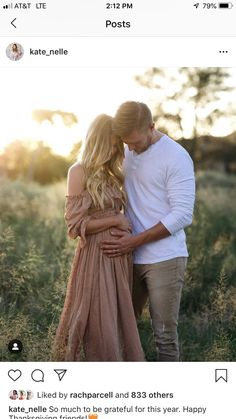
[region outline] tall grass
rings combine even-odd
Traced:
[[[63,217],[64,209],[64,196],[65,184],[59,184],[48,187],[44,187],[33,184],[27,184],[20,182],[11,182],[2,179],[0,186],[0,212],[1,216],[0,233],[0,279],[1,287],[0,310],[1,315],[0,322],[1,331],[0,340],[1,359],[10,361],[13,357],[7,350],[6,343],[13,338],[18,338],[24,342],[25,349],[20,356],[20,360],[47,360],[49,356],[51,341],[61,308],[67,279],[74,250],[73,243],[67,240]]]
[[[64,299],[64,294],[76,243],[67,238],[65,225],[63,221],[65,184],[61,183],[45,187],[34,184],[27,184],[20,181],[11,182],[2,178],[0,182],[0,298],[0,360],[47,361],[50,357],[50,349]],[[235,215],[236,203],[235,189],[236,185],[236,177],[213,172],[197,174],[197,198],[193,225],[186,231],[190,256],[188,263],[181,305],[179,324],[179,332],[181,347],[181,360],[186,361],[231,361],[236,359],[236,332],[235,328],[236,312],[236,219]],[[152,362],[156,358],[149,315],[147,307],[139,325],[140,334],[147,359]],[[20,339],[24,345],[24,351],[16,356],[7,350],[7,342],[14,338]]]

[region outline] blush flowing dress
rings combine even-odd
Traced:
[[[80,196],[66,196],[66,205],[65,218],[68,228],[68,233],[71,238],[80,237],[75,253],[68,284],[64,306],[57,331],[53,351],[53,359],[61,361],[145,361],[140,341],[132,303],[132,254],[127,254],[112,258],[105,255],[100,248],[100,241],[114,238],[111,234],[111,229],[85,236],[86,226],[91,219],[98,219],[108,217],[112,215],[119,214],[122,204],[120,191],[116,191],[113,187],[107,187],[108,195],[115,201],[114,208],[108,203],[103,210],[94,206],[90,194],[85,190]]]

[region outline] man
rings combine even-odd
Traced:
[[[134,308],[136,316],[140,316],[148,297],[153,331],[160,361],[179,361],[179,350],[177,328],[179,308],[185,269],[188,255],[185,238],[184,228],[191,224],[195,193],[195,186],[193,164],[189,155],[183,147],[163,133],[155,129],[150,109],[145,104],[138,102],[125,102],[119,108],[114,118],[114,133],[119,136],[127,146],[125,150],[124,170],[125,178],[125,187],[128,199],[126,213],[132,224],[133,236],[126,233],[120,233],[118,239],[103,242],[102,246],[103,250],[108,256],[113,257],[132,251],[134,252],[134,269],[133,298]]]

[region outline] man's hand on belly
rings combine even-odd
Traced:
[[[114,237],[118,237],[111,240],[105,240],[101,242],[101,249],[102,249],[104,254],[105,254],[109,257],[115,257],[123,255],[132,252],[135,247],[135,237],[133,236],[129,233],[125,231],[121,231],[115,230],[110,232]]]

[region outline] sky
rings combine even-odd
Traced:
[[[86,132],[91,121],[100,113],[114,114],[121,103],[128,100],[142,101],[148,104],[152,110],[156,100],[156,91],[140,86],[134,79],[135,75],[141,75],[148,69],[144,68],[70,68],[51,68],[39,69],[20,68],[16,69],[1,69],[0,88],[0,112],[1,116],[0,133],[0,153],[6,144],[17,139],[24,140],[42,140],[49,145],[57,154],[68,155],[74,143],[85,138]],[[61,119],[57,118],[54,125],[47,121],[40,124],[32,119],[32,112],[37,109],[59,110],[76,114],[79,122],[71,127],[65,127]],[[229,134],[229,128],[226,121],[221,122],[217,129],[218,135]],[[236,69],[232,69],[234,79],[236,84]]]

